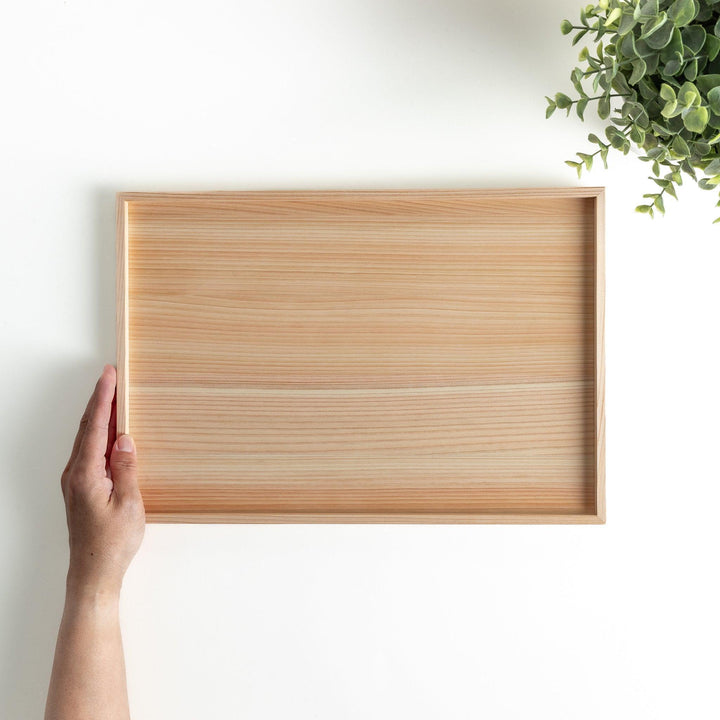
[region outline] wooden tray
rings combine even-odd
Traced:
[[[118,431],[134,433],[141,458],[141,484],[149,520],[181,522],[604,522],[603,188],[531,189],[527,190],[251,192],[173,194],[125,193],[118,195]]]

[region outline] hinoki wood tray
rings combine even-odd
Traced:
[[[252,192],[174,194],[122,193],[118,201],[118,431],[134,434],[141,460],[141,484],[149,520],[184,522],[604,522],[603,189],[597,188],[460,191]]]

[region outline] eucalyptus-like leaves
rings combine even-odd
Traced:
[[[677,198],[676,187],[682,184],[683,175],[691,177],[702,189],[719,190],[720,182],[720,0],[600,0],[597,5],[588,5],[580,9],[579,25],[564,19],[559,27],[563,35],[573,35],[572,44],[576,45],[587,36],[592,40],[591,47],[583,47],[579,54],[580,67],[573,68],[569,78],[578,97],[559,92],[547,98],[546,118],[558,110],[574,111],[582,121],[591,102],[601,120],[609,120],[603,139],[592,133],[588,136],[593,152],[577,152],[578,159],[566,161],[581,177],[583,170],[591,170],[597,155],[607,169],[607,157],[611,148],[627,154],[634,144],[641,151],[640,160],[650,164],[655,191],[643,194],[646,202],[637,206],[636,211],[653,216],[656,211],[665,212],[664,195]]]

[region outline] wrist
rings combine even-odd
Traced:
[[[98,605],[112,605],[118,603],[123,579],[115,580],[95,578],[75,571],[71,568],[68,572],[66,582],[66,601],[76,603],[80,602],[84,603],[88,602]]]

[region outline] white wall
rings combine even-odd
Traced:
[[[646,167],[633,158],[611,157],[611,171],[596,170],[582,183],[608,187],[607,270],[608,524],[603,527],[153,526],[125,582],[122,615],[134,720],[218,718],[569,718],[706,718],[717,712],[720,630],[717,577],[720,402],[718,325],[720,241],[711,195],[687,185],[665,219],[653,221],[632,212],[648,185]],[[86,398],[103,363],[114,359],[114,192],[123,190],[558,186],[578,183],[564,163],[600,125],[559,117],[544,121],[544,95],[569,88],[568,76],[577,52],[557,30],[562,17],[576,17],[576,0],[515,3],[461,0],[238,0],[111,2],[41,0],[4,6],[0,46],[3,109],[0,124],[0,362],[2,423],[0,432],[0,716],[9,720],[40,717],[61,607],[67,550],[58,479]]]

